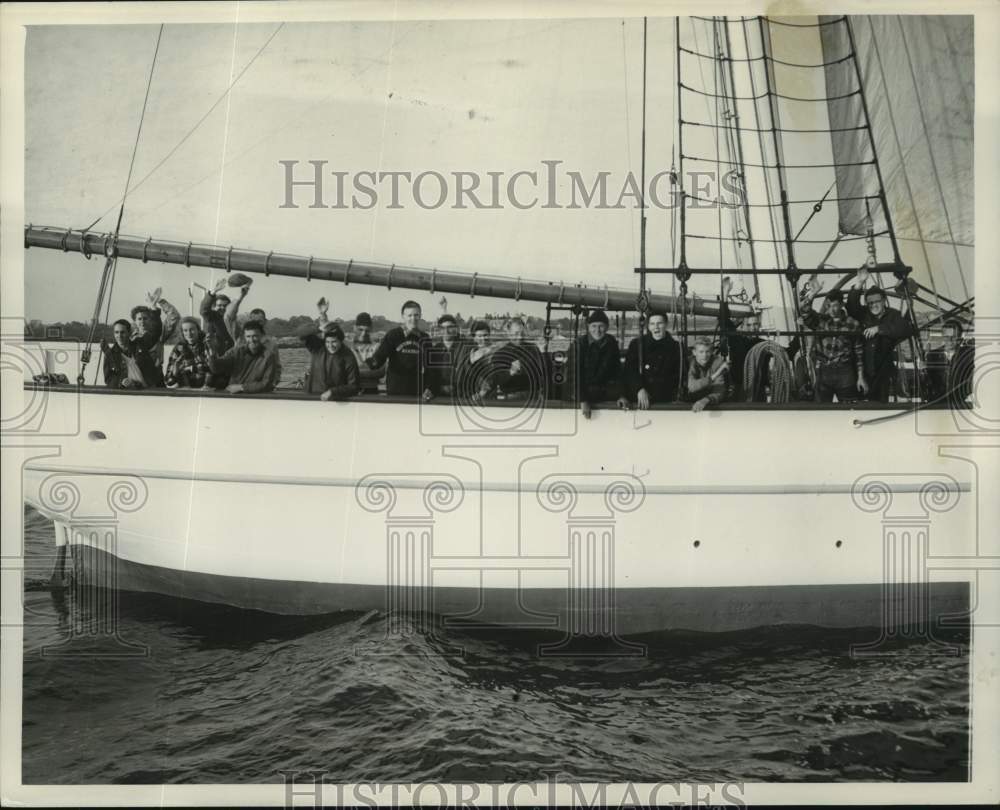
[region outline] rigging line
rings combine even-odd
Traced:
[[[623,66],[623,78],[625,89],[624,95],[625,118],[625,135],[627,164],[630,174],[632,170],[630,120],[628,80],[628,72],[625,19],[623,19],[621,24],[622,42]],[[633,257],[634,261],[636,253],[635,236],[633,229],[629,226]]]
[[[767,92],[767,104],[768,118],[771,128],[771,143],[774,149],[774,162],[783,163],[784,157],[775,128],[782,125],[776,114],[778,103],[773,95],[777,92],[777,82],[772,80],[773,72],[766,60],[763,64],[764,86]],[[785,266],[789,266],[794,262],[795,258],[789,238],[787,193],[785,179],[781,169],[774,173],[774,179],[778,187],[778,196],[781,203],[782,222],[784,232]],[[784,285],[779,278],[778,283],[778,292],[781,296],[781,312],[785,322],[785,329],[789,331],[792,327],[788,312],[789,308]],[[760,35],[760,53],[769,53],[768,43],[764,39],[764,17],[757,17],[757,23]],[[773,208],[768,211],[771,217],[772,235],[778,236],[778,214]],[[792,298],[792,306],[798,313],[798,301],[793,290],[788,293]],[[763,132],[759,137],[763,144],[764,137]],[[772,177],[765,170],[765,177]],[[761,161],[767,159],[762,156]]]
[[[695,234],[688,231],[687,236],[694,239],[704,239],[702,240],[721,238],[727,241],[745,241],[741,239],[734,239],[730,237],[719,237],[706,234]],[[829,239],[804,239],[798,240],[800,244],[820,244],[827,245],[832,241]],[[846,242],[855,241],[863,241],[867,239],[867,235],[861,236],[848,236],[842,237],[840,241]],[[779,244],[785,244],[787,239],[766,239],[757,237],[756,241],[761,242]],[[885,236],[889,234],[889,230],[883,230],[873,234],[874,237]]]
[[[846,16],[845,16],[832,20],[811,24],[789,23],[783,22],[769,18],[768,21],[775,24],[787,27],[802,28],[815,28],[842,23],[846,21]]]
[[[648,18],[644,16],[643,21],[642,99],[641,176],[640,201],[641,205],[640,238],[640,289],[637,303],[639,336],[638,347],[638,360],[640,369],[644,368],[643,332],[648,306],[646,294],[646,130],[647,96],[647,38]]]
[[[875,160],[860,162],[849,162],[826,164],[797,164],[793,165],[781,164],[765,164],[748,162],[741,164],[748,167],[768,169],[809,169],[849,167],[874,165]],[[712,157],[702,157],[695,155],[686,154],[684,157],[689,160],[704,162],[716,162],[716,159]],[[730,165],[739,165],[738,163],[731,161],[721,161]]]
[[[753,233],[745,167],[741,167],[739,174],[744,218],[746,227],[747,245],[749,249],[751,269],[753,274],[754,297],[759,301],[760,293]],[[727,123],[727,131],[735,144],[736,154],[742,165],[745,160],[742,135],[739,129],[739,103],[733,100],[733,115]],[[729,83],[732,94],[736,96],[736,82],[732,59],[732,42],[728,26],[723,26],[725,38],[725,52],[730,58],[728,65]],[[733,217],[732,222],[734,236],[739,236],[738,219]],[[736,251],[738,265],[742,268],[742,260],[739,247]],[[745,281],[741,274],[741,283],[745,291]]]
[[[716,182],[721,186],[721,171],[719,130],[717,128],[714,132],[714,140],[716,155],[715,163],[716,169]],[[722,236],[722,207],[717,203],[715,207],[717,211],[717,226],[720,237]],[[723,250],[724,241],[720,238],[718,245],[719,267],[722,268],[724,263]],[[717,24],[713,16],[712,32],[713,36],[713,42],[718,50],[718,31]],[[719,75],[718,64],[713,71],[713,86],[717,94]],[[716,115],[720,116],[721,101],[717,95],[716,100]],[[721,296],[723,281],[723,275],[720,268],[719,280]],[[725,117],[725,110],[721,110],[721,117]]]
[[[836,179],[834,179],[827,191],[824,195],[822,199],[815,204],[812,211],[807,218],[792,241],[795,242],[799,240],[799,238],[813,218],[822,210],[822,207],[830,193],[832,192],[836,185]]]
[[[218,244],[218,240],[222,217],[225,170],[230,122],[232,94],[228,94],[227,99],[223,132],[222,153],[220,159],[219,180],[215,226],[213,238],[213,243]],[[233,26],[233,41],[229,77],[229,81],[232,82],[236,61],[239,27],[238,17]],[[214,273],[210,273],[210,278],[214,278]]]
[[[763,176],[763,182],[769,221],[772,233],[777,233],[773,200],[770,184],[770,175],[764,171]],[[756,101],[752,104],[756,127],[759,153],[762,161],[766,160],[766,151],[764,143],[764,131],[761,125],[759,108]],[[751,53],[747,21],[741,17],[741,25],[743,36],[745,53]],[[776,268],[782,266],[779,243],[772,241]],[[752,95],[757,95],[755,75],[752,67],[747,71]],[[783,289],[779,283],[782,293],[782,299],[784,300]]]
[[[90,348],[94,341],[99,320],[101,307],[110,276],[112,291],[117,261],[117,251],[113,247],[106,255],[105,265],[101,277],[98,294],[78,377],[78,383],[84,383],[86,366],[90,359]],[[158,33],[150,68],[136,135],[113,237],[112,245],[117,243],[124,212],[125,202],[139,144],[157,58],[164,26],[161,22]],[[86,245],[86,232],[93,224],[80,233],[81,249]],[[111,297],[109,293],[107,303],[107,312],[110,313]]]
[[[955,241],[928,239],[919,239],[912,237],[906,237],[897,235],[896,237],[898,241],[917,242],[924,242],[928,244],[933,244],[956,247],[960,247],[974,249],[975,245],[972,243],[967,243]]]
[[[847,99],[859,94],[861,90],[856,90],[849,93],[837,96],[821,97],[804,97],[792,96],[776,92],[765,94],[759,96],[737,97],[737,100],[744,101],[754,101],[768,97],[768,95],[788,101],[801,102],[827,103],[831,101]],[[682,88],[696,94],[708,96],[712,96],[713,94],[703,90],[698,89],[682,83]]]
[[[755,57],[737,58],[730,56],[719,57],[682,47],[681,51],[690,55],[715,61],[747,63],[762,61],[768,61],[780,64],[784,66],[796,68],[813,69],[825,68],[839,64],[850,58],[848,55],[832,61],[815,64],[806,64],[790,62],[773,57],[769,55],[763,55]]]
[[[892,103],[886,91],[886,106],[896,148],[899,155],[902,178],[910,203],[924,259],[935,298],[939,309],[941,305],[937,290],[930,259],[926,246],[923,242],[923,229],[921,224],[907,170],[907,162],[904,155],[897,127]],[[886,75],[874,27],[870,17],[868,18],[874,53],[882,81],[883,88],[887,91]]]
[[[691,22],[693,39],[694,39],[696,47],[701,48],[700,39],[697,28],[693,20]],[[708,94],[704,94],[705,108],[706,112],[710,118],[713,116]],[[698,63],[698,67],[699,75],[703,85],[707,85],[707,81],[702,63]],[[685,86],[679,79],[678,84],[678,88],[682,88]]]
[[[826,201],[831,202],[840,202],[874,200],[879,201],[878,195],[863,195],[860,196],[833,197]],[[722,203],[728,207],[735,208],[744,205],[754,208],[766,208],[770,207],[777,208],[781,207],[782,203],[727,203]],[[812,199],[794,200],[787,201],[786,205],[814,205],[824,200],[817,198]],[[711,203],[715,201],[695,195],[689,194],[688,199],[707,203]],[[972,247],[972,245],[964,245],[958,242],[959,246]],[[953,244],[949,242],[942,242],[941,244]],[[934,240],[925,240],[932,244]]]
[[[121,201],[115,229],[115,238],[117,239],[122,221],[125,203],[137,153],[145,115],[147,108],[156,62],[164,28],[164,24],[160,24],[149,73],[137,131]],[[90,230],[97,220],[85,229],[84,233]]]
[[[165,162],[171,158],[188,139],[204,122],[226,97],[273,40],[285,23],[281,22],[232,82],[215,101],[195,124],[165,156],[140,180],[126,193],[126,197],[131,195],[147,181]],[[98,217],[86,230],[91,228],[113,210],[113,206]]]
[[[808,134],[826,134],[837,132],[859,131],[866,128],[863,126],[854,126],[852,127],[843,127],[824,129],[801,129],[780,127],[776,130],[783,133]],[[725,128],[726,125],[715,124],[707,122],[685,121],[681,121],[681,125],[705,127]],[[739,126],[734,128],[740,131],[751,132],[758,132],[756,128]],[[769,129],[764,132],[772,131]]]
[[[642,86],[642,122],[641,145],[641,174],[640,197],[641,230],[640,257],[640,265],[644,270],[646,262],[646,130],[647,84],[647,18],[643,18],[643,63]],[[642,285],[641,293],[645,293],[645,278],[643,274]]]
[[[910,51],[901,20],[898,20],[901,36],[914,89],[924,137],[927,143],[931,165],[939,195],[942,203],[942,207],[950,238],[954,244],[954,234],[933,149],[931,144],[924,107],[920,96]],[[969,292],[965,280],[963,267],[957,249],[954,251],[964,294],[968,297]],[[891,111],[891,100],[887,98],[887,103]]]
[[[154,213],[176,199],[182,197],[217,173],[253,151],[264,142],[290,128],[299,124],[300,120],[312,114],[314,109],[326,103],[338,93],[339,89],[322,97],[317,101],[308,105],[303,112],[284,120],[281,125],[264,133],[261,137],[252,142],[245,148],[235,154],[221,167],[213,169],[194,182],[183,188],[154,207],[149,209],[149,213]],[[388,56],[392,49],[390,48],[377,57],[366,67],[350,72],[348,80],[357,80],[371,69],[371,65],[377,63],[380,59]],[[394,41],[397,46],[413,33],[415,29],[411,30]],[[560,26],[551,26],[547,31]]]

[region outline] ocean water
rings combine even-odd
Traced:
[[[539,635],[418,632],[386,639],[386,616],[278,617],[150,595],[119,593],[118,643],[88,641],[85,632],[96,608],[44,587],[51,565],[51,523],[27,507],[23,701],[23,780],[29,784],[281,783],[281,770],[325,771],[328,781],[505,781],[559,779],[583,781],[965,781],[969,755],[969,660],[966,654],[942,657],[927,641],[902,645],[895,656],[855,658],[849,644],[873,640],[875,631],[768,630],[721,635],[663,634],[642,639],[648,646],[645,657],[539,657],[537,646],[553,638]],[[967,652],[969,638],[958,634],[951,641]]]

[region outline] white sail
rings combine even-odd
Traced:
[[[836,17],[821,17],[821,37],[824,59],[831,128],[844,130],[832,134],[838,189],[841,232],[863,235],[868,227],[865,201],[857,198],[877,193],[877,177],[870,162],[877,156],[884,182],[891,222],[900,241],[904,260],[926,270],[925,284],[963,300],[972,295],[974,227],[973,136],[973,17],[958,15],[915,15],[865,16],[849,17],[851,30]],[[861,95],[850,95],[858,86],[853,60],[838,61],[852,50],[852,33],[870,119],[875,154],[866,129],[848,130],[864,119]],[[873,199],[870,204],[872,226],[877,233],[890,226],[880,205]]]

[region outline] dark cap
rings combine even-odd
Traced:
[[[448,323],[458,325],[456,318],[450,314],[442,314],[437,321],[437,326],[442,326]]]
[[[372,319],[369,313],[365,312],[360,312],[357,316],[355,320],[355,326],[363,326],[372,327]]]
[[[833,290],[826,294],[827,301],[834,301],[843,302],[844,298],[842,290]]]
[[[588,325],[594,323],[600,322],[607,326],[609,325],[609,319],[603,310],[599,309],[593,309],[588,315],[586,321]]]
[[[325,340],[326,337],[335,337],[342,341],[344,340],[344,332],[340,325],[336,323],[329,323],[324,329],[323,335]]]

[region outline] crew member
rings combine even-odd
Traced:
[[[505,398],[518,400],[544,398],[545,394],[545,367],[539,348],[527,338],[526,326],[522,318],[512,318],[506,323],[507,342],[496,351],[493,357],[494,375],[493,379],[497,394]]]
[[[587,315],[587,334],[578,337],[570,347],[566,365],[566,381],[563,388],[565,398],[577,398],[581,412],[585,419],[590,419],[593,405],[603,401],[615,401],[620,399],[621,359],[618,342],[608,331],[609,320],[603,310],[594,309]]]
[[[337,323],[327,325],[321,337],[313,332],[301,335],[304,346],[311,354],[310,368],[305,388],[308,393],[319,394],[321,400],[343,400],[354,396],[360,391],[360,378],[357,361],[354,354],[345,344],[343,330]]]
[[[672,402],[677,398],[683,366],[683,346],[668,333],[666,316],[660,312],[649,315],[647,333],[631,340],[626,354],[625,369],[625,381],[626,395],[631,403],[636,403],[641,410],[648,409],[651,404]],[[641,345],[642,362],[640,367],[640,341]]]
[[[458,322],[454,316],[446,313],[438,318],[437,325],[442,337],[431,346],[425,365],[428,378],[425,382],[424,399],[428,401],[436,396],[455,396],[456,374],[465,355],[471,348],[461,337]]]
[[[163,378],[161,369],[151,354],[140,341],[133,340],[132,325],[128,320],[120,319],[113,324],[112,331],[113,342],[109,344],[101,343],[103,358],[103,374],[106,386],[113,388],[137,389],[159,387],[163,387]]]
[[[366,362],[370,369],[379,369],[382,365],[386,365],[386,393],[391,396],[416,397],[423,393],[424,369],[424,362],[431,338],[419,328],[421,313],[421,306],[413,301],[406,301],[401,309],[402,325],[389,331]]]
[[[385,370],[379,369],[375,370],[368,368],[367,361],[376,350],[376,344],[372,341],[371,332],[373,324],[370,314],[366,312],[361,312],[355,318],[353,335],[347,344],[354,354],[358,364],[361,383],[361,394],[377,395],[379,390],[379,382]],[[320,300],[325,304],[325,298]]]
[[[265,350],[263,341],[265,335],[264,326],[258,322],[248,321],[243,328],[244,343],[232,347],[221,356],[217,356],[209,342],[209,364],[213,375],[223,375],[229,379],[225,389],[231,393],[258,393],[271,391],[274,387],[274,376],[275,354]]]
[[[824,333],[834,332],[839,334],[817,336],[807,333],[806,337],[807,355],[815,371],[815,397],[817,402],[832,402],[835,395],[840,403],[852,402],[857,399],[859,382],[863,377],[863,350],[860,324],[847,314],[843,301],[843,293],[839,290],[834,290],[827,294],[825,308],[815,319],[811,319],[806,325],[812,324],[817,332]]]
[[[731,384],[729,374],[729,361],[715,354],[711,340],[706,337],[698,337],[694,343],[693,360],[690,366],[688,376],[688,399],[693,402],[692,411],[697,412],[704,410],[707,406],[717,404],[731,397]]]
[[[912,324],[899,311],[888,306],[886,294],[878,286],[862,290],[869,278],[868,270],[863,267],[857,273],[855,288],[849,293],[846,304],[847,313],[859,322],[863,331],[863,374],[858,383],[859,388],[869,401],[888,403],[896,372],[895,347],[900,341],[913,335]],[[860,303],[863,295],[864,306]]]

